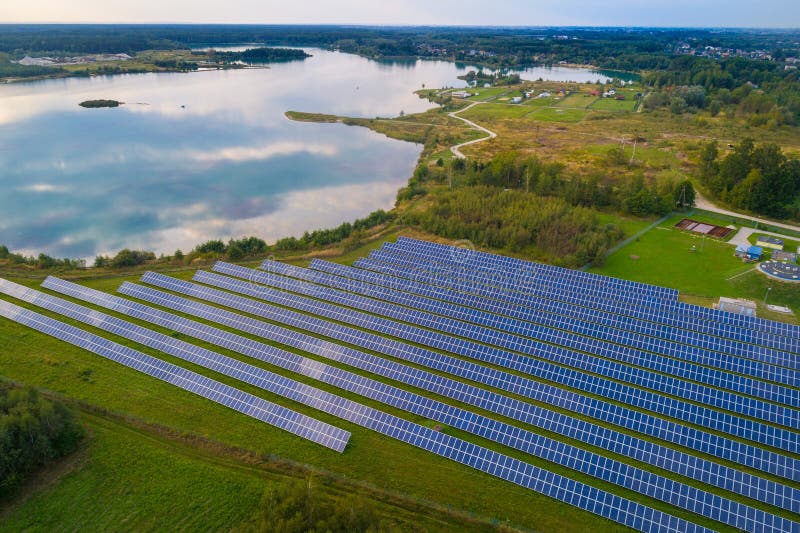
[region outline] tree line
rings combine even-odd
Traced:
[[[800,206],[796,203],[800,193],[800,159],[787,156],[776,143],[757,144],[750,138],[741,141],[724,157],[720,157],[719,146],[716,141],[711,141],[704,146],[700,155],[700,178],[713,195],[734,207],[777,218],[800,218]]]
[[[67,455],[75,450],[83,437],[83,431],[71,412],[61,402],[45,398],[33,388],[19,388],[6,381],[0,381],[0,499],[10,496],[30,474],[42,467]]]

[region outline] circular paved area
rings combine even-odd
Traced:
[[[760,263],[758,267],[761,272],[770,277],[785,281],[796,282],[800,282],[800,266],[771,260]]]

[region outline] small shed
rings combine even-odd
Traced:
[[[749,258],[747,252],[749,247],[747,245],[743,245],[739,244],[736,248],[734,255],[739,258],[743,259],[747,259]]]
[[[755,302],[749,300],[720,297],[718,304],[715,307],[720,310],[754,317],[756,316],[757,306]]]
[[[756,244],[761,247],[768,248],[776,250],[783,250],[784,244],[783,240],[778,238],[766,236],[758,236],[757,239]]]

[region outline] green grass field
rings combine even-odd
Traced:
[[[618,112],[632,112],[636,104],[636,100],[629,95],[625,95],[627,99],[623,100],[617,100],[613,98],[597,98],[591,105],[591,109]]]
[[[587,111],[580,109],[552,107],[546,107],[535,110],[524,116],[527,119],[545,122],[558,122],[577,123],[584,119],[588,113]]]
[[[0,506],[0,529],[10,531],[45,531],[62,530],[107,531],[118,530],[123,523],[126,530],[228,530],[235,526],[246,526],[258,512],[263,494],[271,488],[306,475],[298,465],[279,464],[210,442],[168,434],[162,430],[95,413],[83,413],[80,420],[89,433],[82,449],[57,466],[40,472],[25,488],[18,501]],[[488,525],[448,514],[443,510],[406,500],[396,495],[359,487],[345,480],[316,475],[313,482],[328,497],[336,498],[353,493],[369,499],[382,519],[402,531],[414,524],[431,532],[459,530],[478,532],[492,529]]]
[[[590,97],[580,93],[575,93],[559,100],[555,105],[559,107],[585,109],[596,99],[594,97]]]
[[[745,264],[733,256],[734,246],[716,239],[700,237],[672,228],[684,215],[679,215],[669,219],[637,240],[608,257],[603,266],[592,268],[592,272],[679,289],[690,300],[708,304],[722,296],[748,298],[762,303],[768,287],[772,288],[768,303],[787,306],[800,313],[800,292],[795,285],[772,280],[755,271],[753,264]],[[689,215],[693,218],[724,226],[729,223],[724,219],[707,216]],[[763,308],[758,311],[768,318],[786,320],[785,316],[772,315]],[[693,245],[697,251],[691,251]]]

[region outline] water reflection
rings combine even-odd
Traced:
[[[437,61],[371,61],[357,56],[311,49],[313,57],[303,62],[276,64],[267,69],[63,79],[0,86],[0,178],[4,192],[0,199],[0,243],[22,252],[89,258],[98,253],[113,253],[124,247],[139,247],[169,254],[177,248],[185,250],[204,240],[256,234],[268,240],[337,224],[392,205],[397,190],[410,175],[421,148],[409,143],[394,141],[364,129],[335,124],[307,124],[288,121],[283,114],[289,109],[357,116],[392,116],[425,110],[431,105],[412,93],[421,86],[465,86],[457,77],[470,67]],[[82,100],[110,97],[127,103],[116,109],[81,109],[77,104]]]

